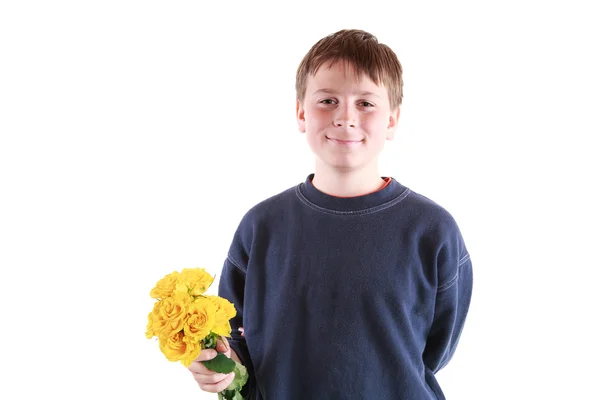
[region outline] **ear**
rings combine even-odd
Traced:
[[[399,106],[394,109],[392,109],[390,113],[389,122],[387,128],[386,139],[389,140],[393,140],[395,135],[395,131],[396,131],[400,114],[400,106]]]
[[[296,116],[299,130],[302,134],[306,132],[305,115],[304,109],[302,103],[298,100],[297,99],[296,106]]]

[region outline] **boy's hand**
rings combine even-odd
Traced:
[[[222,337],[217,344],[217,349],[202,349],[197,359],[192,362],[188,368],[201,389],[207,392],[216,393],[223,391],[233,380],[235,376],[234,372],[227,374],[217,373],[208,369],[201,361],[204,361],[212,359],[219,353],[223,353],[224,355],[241,364],[240,360],[236,353],[231,349],[226,338]]]

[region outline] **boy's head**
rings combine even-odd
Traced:
[[[393,139],[399,115],[402,98],[402,67],[395,53],[387,46],[379,43],[373,35],[361,30],[342,30],[318,41],[305,56],[298,68],[296,82],[297,101],[296,114],[300,131],[306,134],[309,145],[318,158],[318,169],[326,167],[345,172],[359,170],[375,175],[378,156],[387,140]]]
[[[325,37],[315,43],[300,63],[296,76],[296,98],[302,104],[306,96],[307,82],[310,75],[314,75],[321,66],[331,66],[340,60],[355,68],[359,75],[366,75],[376,84],[385,86],[389,95],[390,108],[394,109],[402,105],[403,89],[402,66],[396,54],[387,45],[380,43],[375,36],[365,31],[353,29],[354,30],[341,30]]]

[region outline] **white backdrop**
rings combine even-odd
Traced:
[[[63,398],[217,399],[201,392],[184,366],[166,361],[155,343],[144,336],[147,315],[153,305],[148,293],[158,279],[174,270],[200,266],[218,275],[239,219],[255,203],[302,181],[312,170],[312,156],[294,121],[294,83],[296,67],[312,43],[341,28],[365,28],[396,51],[404,67],[405,97],[397,138],[383,151],[381,172],[438,202],[455,216],[473,259],[475,283],[471,311],[455,358],[437,375],[449,400],[587,399],[597,395],[598,321],[598,174],[597,147],[600,82],[597,38],[600,34],[590,1],[414,2],[296,2],[292,4],[255,2],[174,2],[106,1],[0,2],[0,228],[2,381],[1,399]]]

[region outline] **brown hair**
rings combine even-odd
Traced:
[[[354,30],[340,30],[321,39],[315,44],[304,57],[297,70],[296,79],[296,96],[298,101],[303,102],[306,94],[307,80],[309,74],[314,75],[321,66],[326,63],[330,66],[338,61],[343,61],[355,67],[358,76],[367,75],[378,86],[381,81],[388,91],[391,109],[397,108],[402,102],[403,94],[402,66],[397,56],[391,48],[379,42],[375,36],[365,31],[353,29]]]

